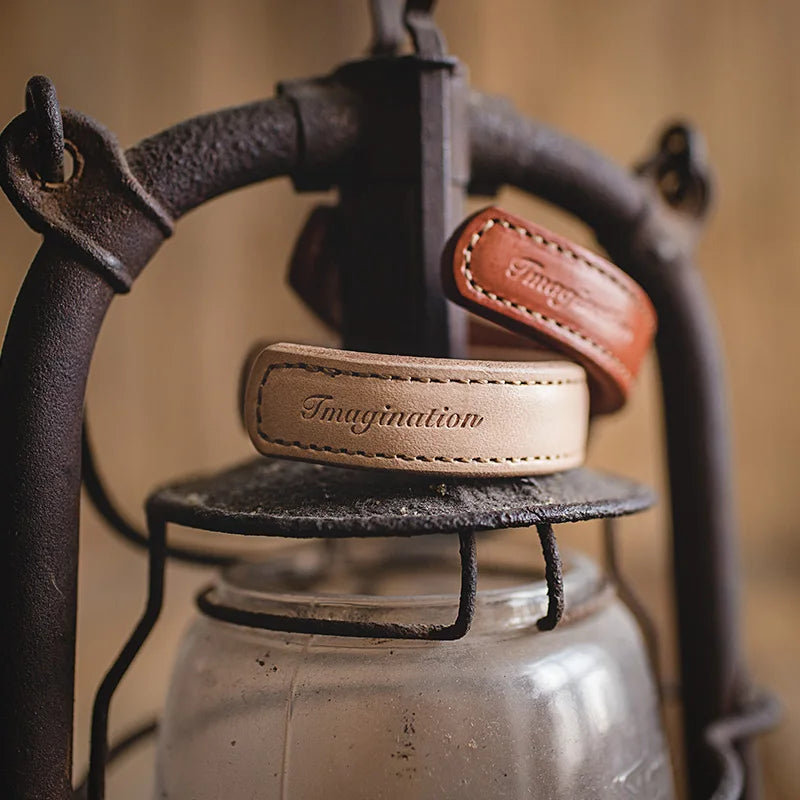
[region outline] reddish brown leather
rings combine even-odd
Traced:
[[[610,262],[548,230],[493,206],[469,217],[449,241],[443,256],[444,287],[449,298],[483,317],[562,352],[581,363],[589,374],[593,413],[608,413],[623,406],[656,330],[656,315],[647,295],[629,276]]]
[[[339,330],[341,326],[340,282],[341,276],[340,262],[341,256],[340,225],[338,208],[331,206],[321,205],[314,208],[305,223],[295,245],[290,261],[288,276],[289,284],[310,309],[322,321],[334,330]]]

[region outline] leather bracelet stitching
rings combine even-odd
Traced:
[[[265,372],[258,389],[256,410],[257,430],[259,437],[270,443],[282,446],[314,451],[363,457],[413,461],[457,463],[516,463],[532,461],[553,461],[576,457],[579,453],[509,457],[455,457],[376,453],[368,453],[364,451],[290,441],[271,437],[262,430],[263,418],[261,409],[265,384],[274,369],[301,369],[312,372],[320,372],[331,377],[348,376],[370,379],[393,380],[409,382],[531,386],[581,384],[582,380],[546,380],[516,381],[485,379],[430,378],[426,377],[387,375],[346,370],[299,362],[284,362],[270,365]]]
[[[628,379],[632,379],[632,372],[616,355],[589,337],[577,330],[553,318],[487,290],[476,281],[469,266],[472,254],[483,235],[497,223],[508,229],[512,229],[532,239],[537,243],[556,249],[565,254],[569,254],[576,260],[597,271],[630,294],[630,290],[625,287],[612,276],[571,251],[565,249],[556,243],[547,241],[539,234],[535,234],[522,227],[514,225],[507,220],[499,218],[492,218],[486,222],[482,228],[473,234],[468,245],[464,248],[461,270],[470,288],[477,293],[485,296],[494,302],[513,308],[546,323],[562,328],[586,342],[615,363],[624,373]]]

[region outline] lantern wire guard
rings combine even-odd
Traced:
[[[8,796],[63,800],[71,797],[80,464],[90,497],[113,528],[150,552],[147,610],[99,689],[94,710],[89,798],[103,798],[109,703],[117,685],[159,616],[166,557],[216,564],[219,557],[166,545],[169,522],[215,531],[295,537],[388,536],[446,532],[459,534],[463,585],[453,626],[396,626],[393,633],[449,639],[465,632],[475,603],[475,533],[510,526],[537,526],[545,558],[551,605],[541,627],[553,627],[563,606],[553,524],[638,511],[652,502],[650,493],[635,483],[586,470],[538,478],[497,481],[445,481],[442,495],[428,481],[261,460],[203,479],[175,484],[153,494],[147,503],[148,537],[124,520],[99,479],[82,421],[86,378],[102,320],[115,294],[126,293],[183,213],[220,194],[270,177],[290,176],[299,192],[339,188],[339,222],[349,244],[346,278],[340,287],[343,344],[350,349],[433,356],[462,356],[466,350],[465,323],[436,290],[440,249],[459,218],[465,193],[492,194],[505,185],[517,186],[574,214],[590,226],[613,259],[646,289],[659,315],[658,351],[666,430],[685,751],[691,800],[758,797],[750,738],[776,720],[775,701],[750,685],[739,638],[736,532],[722,362],[710,306],[692,255],[711,196],[702,138],[686,123],[668,126],[651,156],[629,174],[578,142],[518,114],[506,101],[472,92],[431,17],[433,2],[372,0],[375,34],[371,57],[344,65],[327,77],[281,84],[276,97],[188,120],[125,151],[102,125],[70,109],[60,109],[52,83],[39,75],[27,84],[25,109],[0,135],[0,183],[22,218],[45,238],[22,286],[5,336],[0,373],[0,483],[4,556],[0,563],[0,611],[7,648],[0,667],[0,768]],[[216,602],[212,591],[198,601],[206,614],[238,614]],[[286,620],[248,618],[244,624],[289,625]],[[415,52],[397,54],[407,31]],[[71,176],[64,173],[65,150],[75,162]],[[398,513],[411,502],[419,513]]]
[[[655,499],[650,490],[629,480],[585,469],[529,478],[485,480],[433,480],[428,476],[363,471],[265,458],[259,458],[220,473],[167,486],[153,493],[147,502],[149,570],[148,599],[140,621],[98,690],[93,710],[88,800],[103,798],[108,745],[107,733],[110,702],[115,690],[158,618],[163,600],[167,524],[175,524],[212,532],[297,538],[403,536],[449,533],[458,534],[461,568],[461,584],[457,614],[452,625],[404,624],[279,616],[239,608],[217,601],[211,588],[203,590],[196,599],[201,612],[213,618],[252,628],[318,635],[439,641],[459,639],[468,632],[475,610],[478,571],[475,532],[535,525],[543,550],[549,609],[537,623],[540,630],[553,630],[564,612],[564,599],[560,560],[552,524],[644,511]]]

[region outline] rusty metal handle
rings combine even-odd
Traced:
[[[471,160],[470,190],[479,194],[494,194],[502,185],[513,185],[550,202],[575,215],[596,231],[634,225],[649,204],[646,187],[629,172],[581,142],[539,122],[520,115],[509,101],[504,98],[473,92],[470,99],[469,116]]]
[[[6,645],[0,672],[0,706],[5,710],[0,731],[0,769],[8,796],[66,800],[72,796],[71,779],[81,431],[85,386],[94,346],[114,291],[79,244],[57,238],[44,226],[45,239],[23,283],[7,329],[0,370],[0,495],[4,500],[0,514],[4,553],[0,565],[0,625]],[[189,121],[128,151],[124,158],[140,185],[175,218],[212,196],[252,181],[291,173],[300,162],[295,109],[290,102],[279,98]],[[165,235],[162,228],[118,190],[121,175],[111,167],[100,175],[108,184],[88,186],[104,205],[80,197],[80,177],[66,184],[65,195],[47,194],[46,201],[58,204],[60,197],[72,199],[76,207],[55,209],[76,218],[90,205],[94,218],[86,235],[118,259],[132,280],[152,257]],[[27,200],[18,193],[31,167],[21,158],[34,144],[30,116],[14,120],[0,137],[3,185],[19,209]],[[88,121],[88,135],[114,145],[101,126]],[[80,154],[82,141],[73,143]]]
[[[317,170],[329,176],[343,173],[359,143],[363,128],[359,98],[332,82],[318,81],[312,96],[300,103],[293,97],[286,95],[195,117],[144,140],[124,153],[130,168],[146,190],[177,218],[199,205],[221,194],[280,175],[292,176]],[[311,137],[317,131],[324,131],[324,138],[319,135]]]
[[[586,146],[517,114],[509,103],[477,94],[472,97],[470,124],[473,184],[477,189],[509,184],[551,201],[588,223],[614,260],[644,287],[657,309],[659,320],[657,344],[665,421],[671,498],[673,563],[678,620],[685,745],[692,799],[704,800],[712,794],[719,778],[719,764],[704,738],[706,728],[716,720],[734,714],[747,681],[740,641],[737,536],[723,360],[712,308],[692,254],[707,205],[709,180],[699,139],[685,126],[668,127],[655,156],[642,165],[637,176],[622,170]],[[665,192],[660,180],[674,164],[693,183],[687,192]],[[748,760],[746,740],[738,746],[740,756]],[[757,790],[748,785],[751,799]]]

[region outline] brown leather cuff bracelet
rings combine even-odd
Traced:
[[[244,417],[251,440],[261,454],[355,467],[473,476],[531,475],[556,472],[578,466],[584,461],[588,422],[588,393],[583,369],[576,364],[560,361],[507,362],[473,361],[380,355],[289,344],[275,344],[262,351],[253,364],[245,390]]]
[[[647,295],[626,273],[601,257],[537,225],[492,206],[468,218],[449,241],[443,256],[444,291],[451,300],[494,322],[568,355],[582,364],[588,371],[593,413],[608,413],[623,406],[655,332],[656,315]]]

